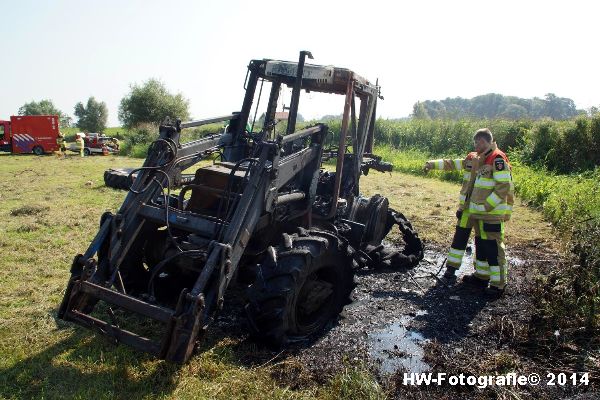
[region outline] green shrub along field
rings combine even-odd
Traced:
[[[499,146],[510,154],[512,159],[517,159],[527,165],[541,167],[559,173],[577,173],[592,170],[600,165],[600,113],[592,117],[581,116],[575,119],[562,121],[542,120],[535,121],[527,120],[406,120],[397,121],[380,119],[375,122],[375,143],[403,150],[418,150],[431,155],[456,154],[464,154],[472,149],[472,135],[478,128],[487,127],[491,129]],[[148,146],[156,136],[157,130],[153,125],[144,125],[129,132],[121,128],[109,128],[103,133],[125,140],[124,155],[145,157],[144,146]],[[182,139],[187,141],[199,138],[207,134],[222,131],[224,124],[212,124],[184,131]],[[341,121],[333,120],[326,122],[333,134],[330,139],[335,144],[341,128]],[[316,120],[297,124],[299,128],[316,123]],[[75,136],[76,128],[63,129],[69,135]]]

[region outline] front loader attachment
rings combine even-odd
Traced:
[[[191,355],[195,344],[208,324],[211,314],[207,309],[203,287],[210,290],[206,285],[212,272],[225,269],[229,262],[228,256],[230,248],[219,243],[213,243],[202,272],[191,289],[185,288],[181,291],[173,308],[158,304],[148,295],[136,296],[127,294],[126,289],[129,285],[125,284],[119,271],[113,276],[117,279],[105,280],[106,274],[102,274],[94,258],[80,255],[74,260],[71,271],[72,275],[58,313],[59,318],[70,321],[94,330],[118,343],[123,343],[142,351],[150,353],[160,358],[179,363],[185,362]],[[129,319],[132,315],[147,319],[150,324],[154,334],[162,332],[162,337],[157,340],[137,334],[122,327],[121,318]],[[104,221],[99,233],[102,237],[97,238],[96,242],[105,242],[108,238],[108,228],[111,224],[113,218],[107,217]],[[157,328],[156,323],[162,325]]]
[[[200,323],[204,309],[204,300],[202,296],[192,297],[186,292],[182,293],[175,309],[173,310],[150,304],[133,297],[85,280],[75,278],[70,281],[65,298],[59,312],[59,318],[70,321],[94,330],[113,339],[117,343],[123,343],[142,351],[152,354],[156,357],[179,363],[185,362],[192,353],[194,344],[200,331]],[[162,340],[158,342],[121,328],[115,316],[112,305],[122,309],[164,324],[166,329]],[[86,306],[100,300],[110,305],[106,310],[107,322],[86,313]]]

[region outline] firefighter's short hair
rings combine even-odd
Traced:
[[[481,138],[485,139],[488,143],[492,143],[493,141],[493,136],[491,132],[488,128],[484,128],[477,130],[474,136],[473,135],[473,140],[475,141]]]

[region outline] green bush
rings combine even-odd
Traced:
[[[534,293],[535,307],[539,312],[536,318],[539,324],[534,325],[533,335],[537,335],[543,340],[552,337],[551,343],[555,343],[556,338],[550,334],[559,328],[562,342],[591,343],[590,339],[597,337],[600,333],[600,246],[598,246],[598,237],[600,237],[600,219],[593,219],[580,224],[573,229],[571,243],[573,247],[573,256],[568,260],[563,262],[559,269],[554,270],[540,278],[540,284]]]
[[[135,128],[131,129],[125,137],[121,146],[120,154],[138,158],[146,158],[149,145],[159,137],[159,132],[158,127],[152,124],[141,124]]]
[[[572,175],[556,175],[544,169],[532,168],[515,162],[514,168],[515,192],[530,204],[540,208],[548,219],[561,229],[566,230],[578,225],[582,221],[600,216],[600,168],[586,174]]]
[[[394,121],[378,119],[375,126],[375,143],[382,145],[388,145],[400,149],[417,149],[432,154],[440,155],[449,154],[465,154],[472,150],[473,135],[478,129],[486,127],[490,128],[500,148],[506,150],[515,149],[522,145],[523,139],[527,132],[531,129],[532,121],[482,120],[412,120]]]
[[[591,220],[579,225],[576,229],[573,236],[574,250],[579,257],[579,274],[573,277],[573,282],[574,286],[573,295],[577,298],[578,308],[582,311],[582,315],[586,320],[586,327],[589,329],[598,329],[600,324],[600,311],[598,308],[600,304],[600,247],[598,242],[600,237],[600,218],[595,218]]]
[[[575,119],[566,121],[556,121],[546,120],[535,123],[529,131],[525,132],[523,144],[518,152],[522,161],[532,165],[542,166],[550,170],[560,173],[571,173],[592,170],[600,164],[600,115],[592,117],[579,117]]]

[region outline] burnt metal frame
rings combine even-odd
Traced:
[[[348,128],[351,123],[356,166],[354,173],[359,175],[365,144],[372,140],[375,103],[380,90],[349,70],[336,68],[332,82],[324,83],[302,78],[302,66],[298,67],[297,76],[265,76],[265,65],[269,60],[252,60],[248,67],[247,88],[241,112],[205,120],[162,125],[159,131],[159,138],[151,147],[146,160],[117,214],[104,214],[99,231],[85,253],[76,257],[71,268],[72,275],[58,313],[59,317],[93,329],[118,341],[174,362],[184,362],[190,357],[199,334],[205,331],[216,311],[222,307],[224,293],[234,275],[247,244],[260,220],[267,218],[276,205],[297,201],[310,221],[323,152],[323,144],[328,128],[321,124],[269,141],[254,137],[254,155],[249,176],[235,212],[226,224],[222,241],[210,241],[206,262],[192,288],[181,292],[174,310],[154,305],[127,294],[120,276],[120,267],[136,239],[146,225],[169,225],[178,229],[210,238],[217,228],[217,223],[199,214],[170,207],[167,203],[160,204],[155,201],[181,172],[223,147],[225,160],[238,162],[248,156],[248,135],[245,131],[258,80],[263,79],[273,81],[265,128],[274,115],[279,85],[284,84],[309,90],[345,94],[346,98],[338,149],[334,197],[328,219],[335,215],[340,188]],[[120,328],[109,307],[110,323],[88,315],[99,300],[167,324],[166,332],[160,344]],[[229,120],[227,132],[184,144],[179,143],[181,129]],[[309,146],[290,154],[281,152],[287,145],[310,138]],[[302,191],[291,193],[278,193],[292,179],[299,179]],[[294,127],[300,90],[296,90],[288,125]],[[354,103],[354,96],[361,98],[360,121],[357,130]],[[300,65],[308,53],[302,52]]]

